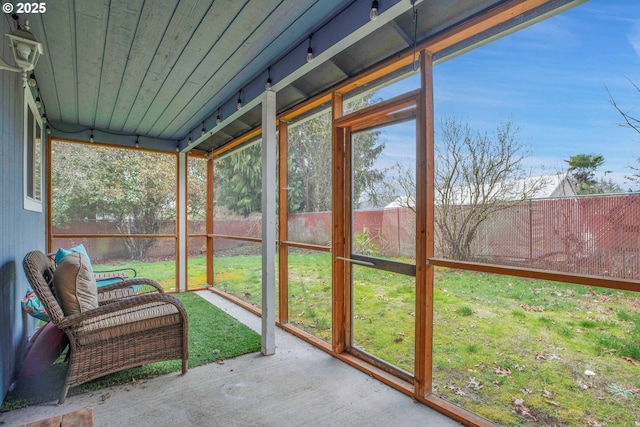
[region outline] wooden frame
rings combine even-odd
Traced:
[[[52,151],[54,138],[48,135],[46,147],[47,153],[46,159],[47,169],[47,177],[46,190],[48,195],[46,207],[48,216],[47,227],[47,252],[53,252],[53,238],[87,238],[91,239],[112,238],[120,239],[125,238],[149,238],[174,239],[175,243],[176,265],[175,269],[176,275],[176,284],[173,292],[179,292],[179,281],[180,275],[186,276],[187,271],[181,272],[180,263],[180,257],[178,241],[179,237],[178,234],[180,217],[179,186],[179,180],[176,179],[175,193],[176,195],[176,233],[172,234],[156,234],[152,235],[140,234],[70,234],[60,233],[54,234],[51,222],[52,214],[51,198],[52,190]],[[131,147],[125,147],[117,145],[97,142],[91,143],[85,141],[62,138],[55,138],[56,142],[96,146],[116,149],[135,150],[139,151],[163,154],[169,156],[175,156],[175,171],[177,177],[179,172],[179,157],[178,153],[172,153],[160,150],[146,149]]]
[[[278,316],[281,323],[288,323],[289,319],[288,288],[288,245],[284,242],[288,242],[288,192],[286,189],[288,186],[288,178],[287,167],[279,167],[278,176],[279,193],[278,202],[278,234],[277,239],[279,243],[277,246],[278,250],[279,282],[279,303]],[[287,165],[288,153],[288,123],[280,119],[278,128],[279,144],[279,165]]]
[[[625,290],[640,291],[640,283],[635,281],[562,273],[549,271],[465,262],[442,259],[434,257],[434,159],[434,141],[433,80],[430,71],[433,64],[432,55],[549,2],[549,0],[508,0],[454,27],[435,35],[416,47],[420,51],[421,89],[412,95],[416,97],[415,108],[397,98],[382,107],[375,106],[342,117],[342,95],[363,86],[411,64],[414,60],[412,47],[360,75],[350,79],[280,115],[280,126],[286,128],[287,122],[327,102],[332,101],[333,199],[334,220],[332,227],[333,287],[332,342],[329,344],[306,332],[286,323],[286,316],[281,322],[281,327],[339,359],[359,369],[394,388],[464,424],[481,426],[493,424],[475,414],[432,394],[433,369],[432,364],[433,329],[433,270],[435,266],[580,284]],[[344,216],[345,206],[351,201],[346,197],[338,197],[335,190],[339,188],[342,195],[350,194],[349,183],[343,176],[350,163],[350,156],[344,145],[353,129],[365,129],[390,120],[401,120],[411,115],[417,117],[417,143],[419,160],[417,167],[417,205],[426,207],[417,213],[416,222],[416,309],[416,362],[413,383],[395,376],[347,352],[350,340],[347,314],[350,310],[347,281],[351,271],[342,258],[348,258],[351,252],[344,237],[350,235],[350,221]],[[280,269],[281,302],[286,301],[287,279],[282,273],[287,268],[286,247],[310,248],[310,245],[289,241],[286,227],[286,208],[281,192],[280,213]],[[287,174],[281,170],[286,163],[286,155],[280,155],[281,183]],[[286,139],[286,131],[281,130],[281,151]],[[379,115],[370,120],[368,113],[380,110]],[[407,109],[394,113],[394,108],[403,104]],[[329,248],[316,246],[311,249],[329,251]],[[255,310],[246,303],[238,302],[244,307]]]
[[[426,105],[432,103],[431,84],[431,56],[426,52],[421,52],[423,83],[421,88],[334,119],[333,126],[334,141],[333,146],[333,240],[334,289],[333,304],[334,309],[333,336],[333,350],[338,354],[345,352],[345,360],[362,368],[375,377],[394,386],[398,385],[398,381],[407,383],[403,390],[419,396],[425,396],[431,388],[431,328],[433,316],[432,301],[433,276],[432,267],[427,264],[427,256],[433,254],[433,249],[427,250],[427,238],[433,235],[432,228],[428,228],[428,209],[428,181],[427,169],[433,171],[427,164],[433,165],[433,136],[432,132],[433,126],[433,108]],[[414,375],[409,375],[372,356],[351,347],[351,293],[350,289],[351,265],[346,259],[358,259],[362,257],[351,254],[350,238],[351,234],[351,180],[350,176],[351,160],[350,140],[352,132],[359,132],[373,127],[389,125],[414,118],[416,122],[416,208],[416,264],[410,275],[415,275],[416,293],[416,349]],[[391,373],[398,378],[393,381],[388,380]]]

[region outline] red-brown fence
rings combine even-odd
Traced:
[[[640,194],[624,195],[562,198],[527,201],[494,213],[480,226],[472,246],[471,260],[487,263],[546,269],[564,272],[640,280]],[[377,254],[387,257],[413,257],[415,253],[415,214],[406,207],[354,212],[353,234],[366,236],[369,243]],[[331,212],[291,214],[289,218],[289,240],[320,245],[331,245]],[[96,259],[127,257],[122,239],[55,239],[54,247],[70,247],[82,242]],[[250,237],[260,237],[260,216],[247,219],[216,221],[215,230],[218,234]],[[81,222],[70,224],[63,230],[54,230],[54,233],[81,234],[116,233],[115,225],[107,222]],[[175,239],[159,239],[148,253],[148,258],[169,257],[175,255]],[[221,255],[238,246],[247,246],[247,242],[216,238]],[[441,242],[435,241],[436,255],[442,257]],[[192,232],[204,228],[198,226],[198,222],[189,222]],[[173,233],[173,224],[167,224],[167,233]],[[203,249],[205,245],[193,245]]]
[[[616,196],[578,197],[528,201],[496,213],[481,227],[474,243],[474,260],[485,262],[548,269],[557,271],[601,276],[640,279],[640,193]]]

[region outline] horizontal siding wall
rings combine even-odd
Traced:
[[[46,235],[45,214],[23,210],[23,112],[24,106],[21,74],[0,69],[0,258],[0,400],[3,400],[15,375],[17,366],[21,359],[28,335],[33,332],[36,320],[27,316],[21,310],[20,301],[26,292],[28,285],[22,266],[22,260],[25,254],[34,249],[45,250]],[[0,19],[0,34],[2,38],[0,45],[0,55],[6,62],[13,63],[12,55],[4,36],[15,29],[14,20],[7,14],[1,14]]]

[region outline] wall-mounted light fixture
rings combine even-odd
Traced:
[[[377,0],[373,0],[369,16],[372,21],[376,19],[378,16],[378,2]]]
[[[18,29],[9,34],[6,34],[10,41],[10,46],[17,67],[11,66],[0,58],[0,70],[2,69],[14,72],[23,72],[23,86],[25,87],[31,81],[27,77],[27,72],[34,69],[40,56],[43,52],[42,46],[29,30],[29,24],[27,19],[25,22],[25,30],[18,25]],[[33,84],[35,87],[35,77]]]
[[[306,59],[307,62],[311,62],[314,59],[313,50],[311,46],[311,42],[313,35],[313,33],[311,33],[308,38],[309,42]]]

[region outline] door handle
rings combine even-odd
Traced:
[[[375,267],[375,263],[364,261],[348,258],[337,256],[336,255],[336,259],[359,265],[367,266],[371,267]]]

